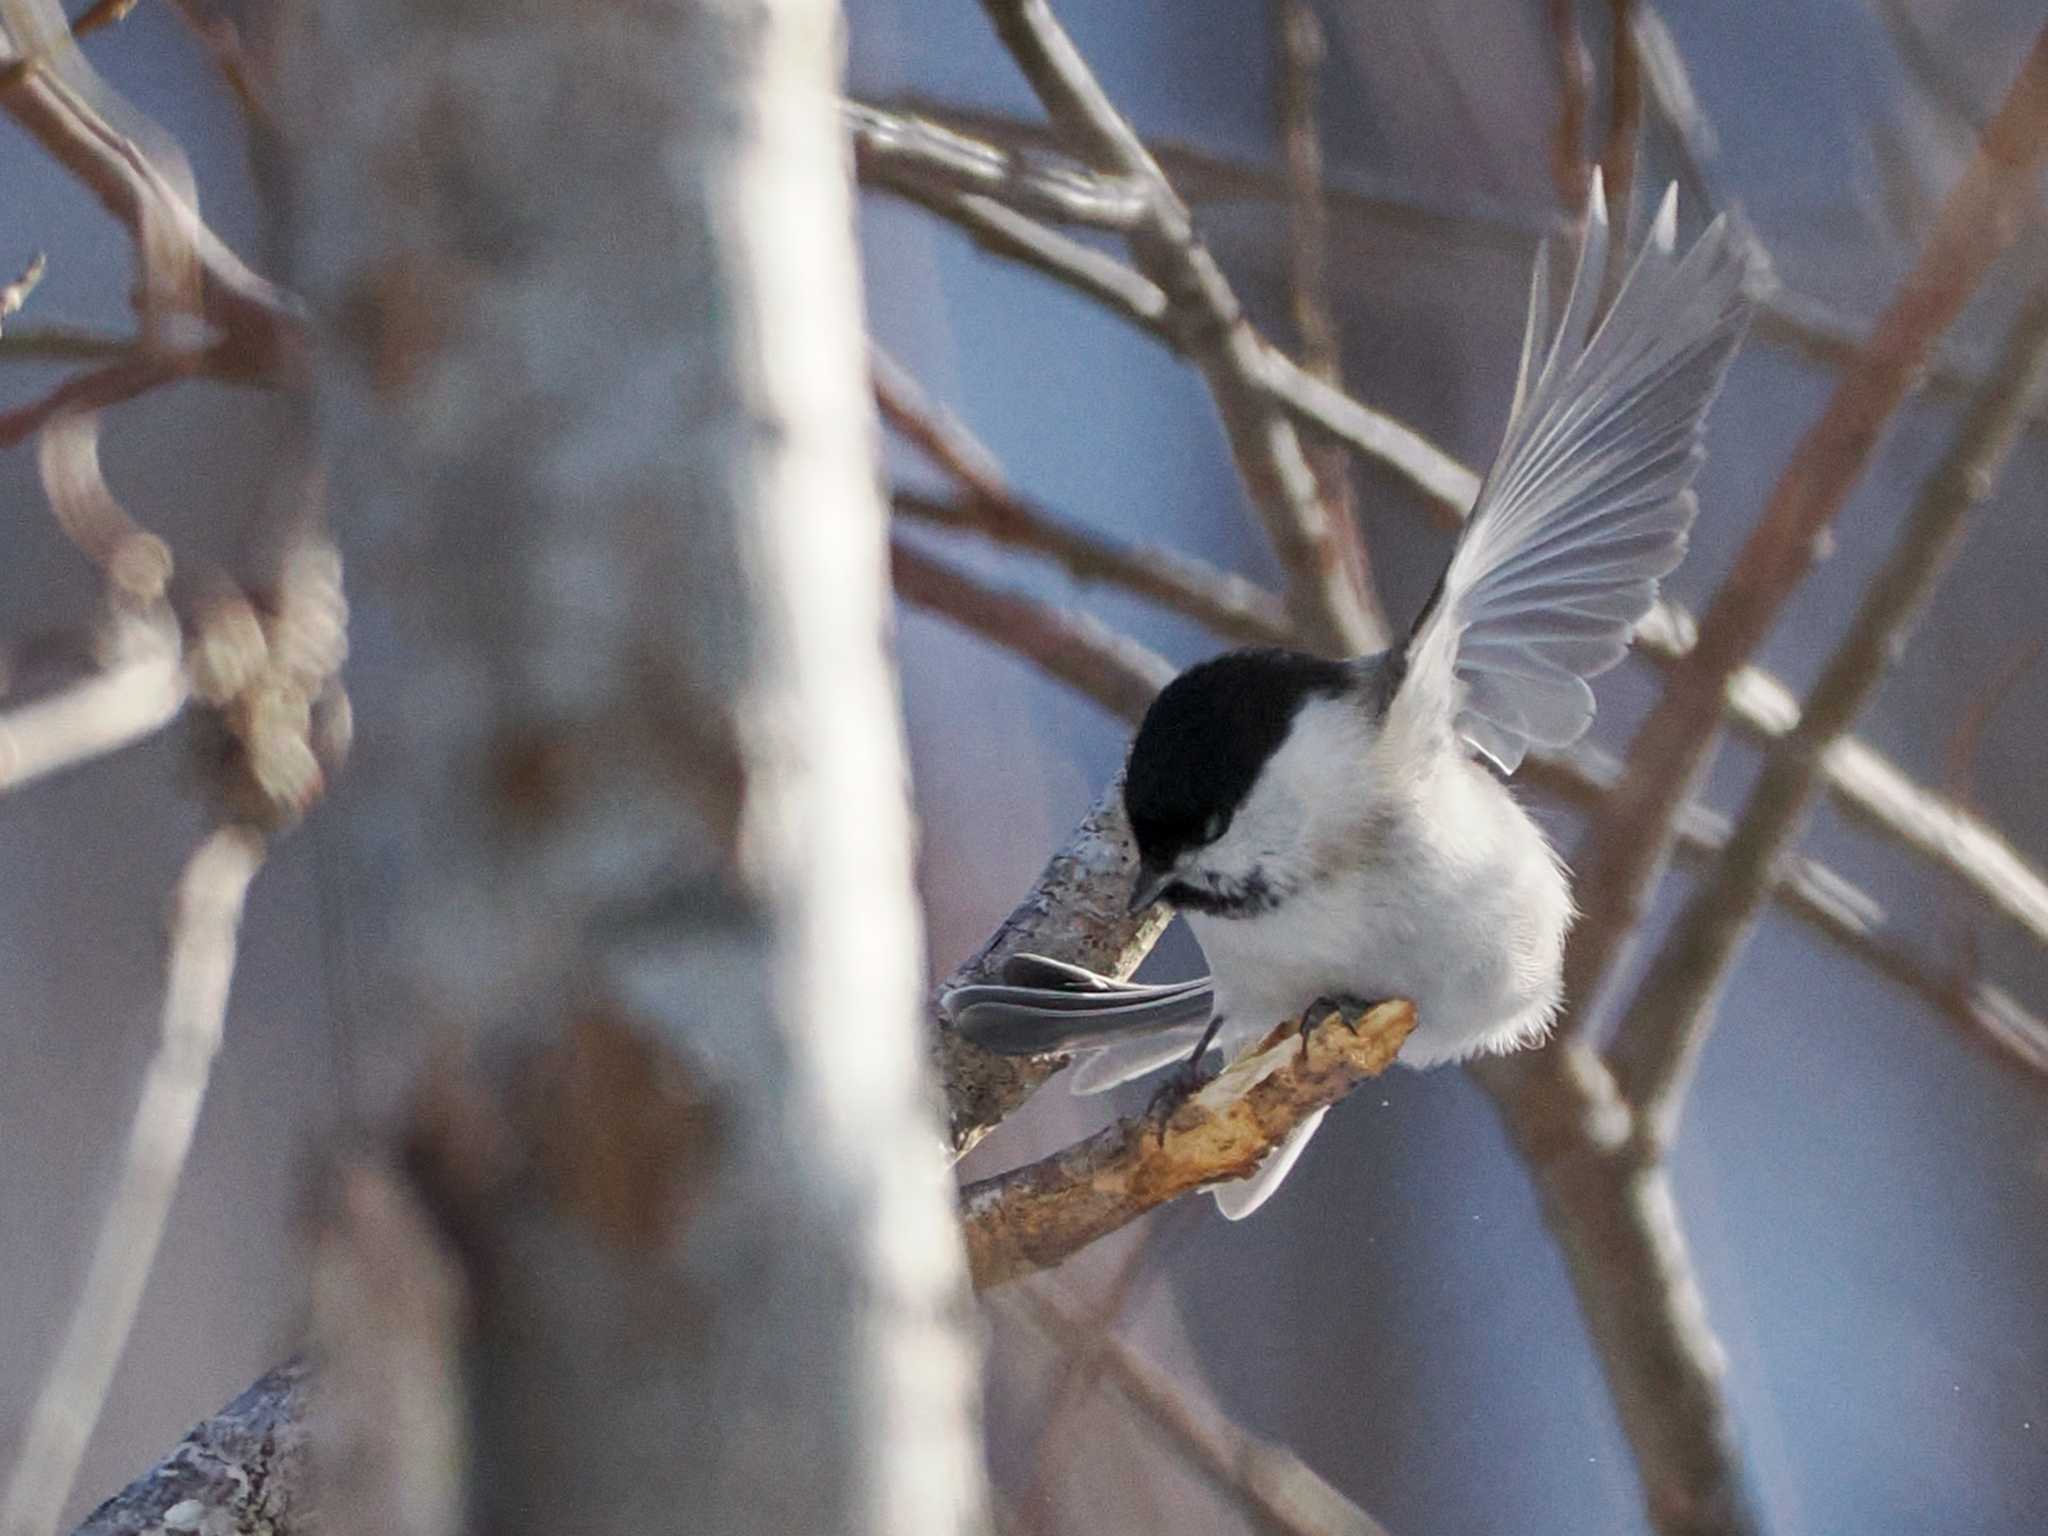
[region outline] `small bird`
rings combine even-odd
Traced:
[[[1562,954],[1574,907],[1564,864],[1504,782],[1531,748],[1563,749],[1586,732],[1596,709],[1588,680],[1619,663],[1662,578],[1680,562],[1697,506],[1689,488],[1702,459],[1701,426],[1749,320],[1742,245],[1718,219],[1682,258],[1676,254],[1675,186],[1603,318],[1594,317],[1610,235],[1596,177],[1561,324],[1551,333],[1546,260],[1537,259],[1515,394],[1504,439],[1446,570],[1404,643],[1380,654],[1336,661],[1279,649],[1234,650],[1184,671],[1151,704],[1130,749],[1122,794],[1140,859],[1130,909],[1165,900],[1187,918],[1213,977],[1166,987],[1134,987],[1032,955],[1014,959],[1000,984],[960,987],[942,1001],[964,1036],[1002,1054],[1074,1053],[1073,1090],[1097,1092],[1185,1057],[1195,1068],[1213,1040],[1231,1060],[1312,1006],[1407,998],[1418,1020],[1400,1058],[1417,1068],[1539,1043],[1560,1004]],[[1249,1177],[1211,1190],[1226,1217],[1249,1216],[1286,1177],[1323,1115],[1305,1120]]]

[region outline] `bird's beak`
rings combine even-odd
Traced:
[[[1127,915],[1138,915],[1159,901],[1175,876],[1171,869],[1162,870],[1141,864],[1127,908]]]

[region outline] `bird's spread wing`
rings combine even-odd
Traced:
[[[1658,580],[1680,561],[1696,506],[1688,488],[1702,458],[1701,425],[1748,320],[1740,242],[1718,219],[1682,257],[1675,253],[1676,187],[1667,193],[1645,242],[1602,321],[1592,324],[1610,239],[1604,200],[1596,179],[1562,323],[1550,332],[1547,262],[1537,260],[1515,398],[1505,438],[1441,585],[1408,641],[1399,705],[1444,720],[1473,749],[1511,773],[1529,748],[1568,746],[1590,725],[1595,706],[1587,681],[1621,660],[1635,624],[1653,604]]]

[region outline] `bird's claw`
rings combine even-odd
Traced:
[[[1144,1117],[1153,1122],[1159,1144],[1163,1145],[1168,1123],[1176,1110],[1211,1080],[1212,1074],[1204,1070],[1198,1058],[1190,1058],[1183,1061],[1166,1075],[1148,1103]]]
[[[1333,1014],[1355,1038],[1358,1034],[1360,1021],[1378,1005],[1349,994],[1324,994],[1315,999],[1299,1017],[1298,1027],[1302,1059],[1306,1060],[1311,1033],[1316,1029],[1328,1023]]]

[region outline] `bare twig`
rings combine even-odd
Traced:
[[[2025,1070],[2037,1083],[2048,1083],[2048,1026],[1999,986],[1956,971],[1917,934],[1918,926],[1893,920],[1876,899],[1828,866],[1804,857],[1782,859],[1772,889],[1772,898],[1790,914],[1864,964],[1913,993],[1975,1045],[1988,1050],[1999,1062]],[[1583,743],[1560,756],[1533,754],[1526,760],[1521,775],[1534,787],[1581,807],[1594,807],[1619,776],[1619,761]],[[1729,845],[1729,818],[1695,801],[1681,817],[1676,854],[1695,866],[1711,866]]]
[[[138,351],[104,366],[73,375],[40,400],[0,413],[0,447],[15,446],[61,415],[93,412],[132,399],[189,371],[196,371],[197,358],[191,359],[192,367],[184,360]]]
[[[2034,169],[2048,149],[2048,29],[2037,38],[1968,169],[1947,200],[1937,227],[1915,270],[1898,291],[1857,363],[1845,372],[1826,410],[1804,438],[1701,625],[1696,646],[1673,672],[1664,693],[1634,742],[1622,783],[1575,860],[1584,910],[1568,951],[1565,981],[1580,1024],[1586,1023],[1598,986],[1638,921],[1649,890],[1670,851],[1678,811],[1692,795],[1720,731],[1726,692],[1811,563],[1815,542],[1849,494],[1934,343],[2016,232],[2019,215],[2033,200]]]
[[[280,130],[269,102],[267,88],[244,46],[239,28],[232,20],[211,10],[199,0],[170,0],[173,13],[204,46],[254,132],[266,140],[275,140]]]
[[[1328,211],[1324,193],[1324,166],[1318,115],[1320,80],[1327,49],[1320,21],[1308,0],[1273,0],[1277,46],[1275,102],[1287,179],[1289,226],[1288,254],[1289,298],[1306,373],[1342,391],[1342,350],[1328,283]],[[1347,457],[1340,443],[1315,441],[1306,446],[1328,519],[1347,564],[1354,589],[1362,595],[1380,632],[1390,632],[1386,617],[1378,604],[1376,582],[1359,521]]]
[[[1146,192],[1130,178],[1104,177],[1079,166],[1059,165],[1042,155],[1026,159],[915,116],[884,111],[849,102],[841,110],[854,146],[856,170],[862,181],[922,201],[966,194],[988,197],[1031,217],[1126,233],[1144,218]]]
[[[303,326],[296,306],[283,292],[251,271],[204,222],[138,146],[112,128],[90,102],[38,59],[20,55],[9,58],[13,79],[0,85],[0,105],[60,164],[78,178],[143,247],[153,241],[176,240],[198,271],[200,308],[221,335],[208,349],[212,369],[222,377],[269,382],[294,374],[303,351]],[[139,288],[146,307],[162,297],[148,273]],[[145,330],[155,323],[145,306]]]
[[[1348,178],[1332,178],[1325,184],[1325,199],[1334,218],[1406,230],[1465,249],[1496,250],[1527,261],[1546,231],[1545,223],[1510,209],[1432,202],[1425,191],[1358,184]],[[1636,29],[1647,101],[1681,144],[1681,184],[1704,207],[1742,218],[1713,169],[1714,130],[1701,111],[1679,58],[1654,10],[1638,1]],[[1770,273],[1752,231],[1746,231],[1761,274],[1752,337],[1791,349],[1826,367],[1842,367],[1860,353],[1868,326],[1816,297],[1786,289]],[[1284,173],[1170,140],[1147,140],[1147,148],[1193,201],[1285,203],[1290,193]],[[1014,150],[1050,146],[1053,141],[1043,126],[996,113],[910,98],[907,104],[947,126]],[[1990,363],[1952,338],[1945,338],[1930,355],[1917,387],[1932,398],[1967,399],[1981,386]],[[1305,403],[1280,396],[1283,406],[1303,425],[1317,424]],[[1391,465],[1432,496],[1428,478],[1398,463]],[[2029,418],[2037,426],[2048,420],[2048,404],[2037,404]],[[1373,455],[1377,450],[1361,441],[1359,450]],[[1449,495],[1446,510],[1454,509],[1459,498]]]
[[[1635,1120],[1602,1062],[1582,1041],[1567,1037],[1540,1051],[1478,1061],[1468,1068],[1489,1092],[1543,1200],[1546,1223],[1559,1245],[1635,1460],[1651,1522],[1661,1536],[1760,1536],[1765,1528],[1740,1453],[1722,1382],[1725,1358],[1710,1329],[1667,1172],[1646,1141],[1635,1136]]]
[[[1617,1079],[1653,1134],[1668,1140],[1726,975],[1754,927],[1781,858],[1800,832],[1821,782],[1823,754],[1850,729],[1959,546],[1967,518],[1992,492],[2019,437],[2027,401],[2048,369],[2048,289],[2029,304],[2014,327],[2000,371],[1968,416],[1949,454],[1928,479],[1885,565],[1874,577],[1843,640],[1825,668],[1797,727],[1775,745],[1712,877],[1696,891],[1653,961],[1610,1052]]]
[[[1590,182],[1586,151],[1591,91],[1591,65],[1580,27],[1578,0],[1547,0],[1547,14],[1559,70],[1559,109],[1551,143],[1550,164],[1554,191],[1560,205],[1576,220],[1583,217]]]
[[[1857,739],[1839,741],[1827,756],[1826,773],[1830,797],[1854,818],[1940,865],[2042,943],[2048,943],[2048,885],[1995,830],[1914,783],[1894,765]],[[1479,476],[1410,428],[1367,408],[1273,352],[1266,386],[1296,419],[1388,464],[1421,489],[1449,526],[1457,526],[1476,498]],[[1748,737],[1768,741],[1788,731],[1798,718],[1797,700],[1775,676],[1747,665],[1727,683],[1727,702],[1731,723]],[[1646,654],[1670,663],[1682,658],[1693,644],[1697,623],[1674,604],[1660,603],[1638,628],[1637,641]],[[1140,275],[1053,232],[1042,232],[1091,262],[1110,266],[1135,282],[1163,309],[1163,296]],[[1104,296],[1105,302],[1161,335],[1164,327],[1125,296]],[[1076,287],[1088,288],[1069,268],[1055,274]],[[1029,226],[1023,216],[997,209],[1007,219]]]
[[[9,330],[0,340],[0,361],[83,361],[106,362],[132,358],[140,352],[137,343],[128,338],[55,327]]]
[[[160,1041],[130,1131],[120,1180],[102,1226],[83,1288],[61,1347],[33,1407],[0,1513],[0,1531],[7,1536],[45,1536],[53,1530],[129,1333],[180,1177],[223,1028],[238,928],[248,888],[263,859],[264,839],[250,828],[229,825],[205,838],[188,863],[176,896]]]
[[[1027,501],[1012,490],[990,453],[956,418],[926,397],[909,375],[879,350],[871,350],[876,396],[884,420],[956,481],[963,495],[947,502],[899,490],[893,499],[897,515],[977,534],[1007,546],[1028,550],[1056,561],[1079,581],[1112,584],[1196,620],[1221,636],[1253,644],[1287,644],[1294,635],[1280,600],[1250,581],[1164,547],[1122,545]]]
[[[0,322],[20,312],[28,297],[42,280],[47,268],[45,254],[37,253],[18,278],[0,288]]]
[[[1298,1124],[1389,1066],[1414,1025],[1413,1007],[1405,1003],[1386,1003],[1356,1021],[1329,1016],[1299,1033],[1284,1024],[1262,1050],[1241,1059],[1164,1114],[1127,1119],[1040,1161],[964,1187],[960,1196],[971,1273],[977,1289],[986,1289],[1038,1269],[1050,1267],[1147,1211],[1206,1185],[1247,1176]]]
[[[984,0],[984,9],[1057,128],[1090,163],[1109,166],[1147,186],[1146,218],[1128,234],[1137,267],[1165,290],[1170,316],[1187,354],[1207,380],[1242,476],[1288,578],[1290,609],[1305,640],[1334,655],[1372,650],[1385,643],[1347,570],[1296,434],[1258,381],[1270,366],[1270,351],[1251,329],[1222,271],[1196,233],[1187,209],[1128,123],[1121,117],[1043,0]]]
[[[0,714],[0,792],[11,791],[46,775],[114,752],[156,733],[179,715],[187,697],[187,682],[179,656],[174,652],[137,659]]]
[[[1160,688],[1175,675],[1173,666],[1155,653],[1086,614],[1059,608],[1026,595],[994,589],[899,537],[891,544],[891,566],[898,594],[910,603],[938,614],[1009,649],[1119,717],[1135,723]]]
[[[1004,1292],[1004,1303],[1068,1350],[1089,1350],[1110,1384],[1214,1490],[1266,1536],[1388,1536],[1384,1527],[1282,1445],[1251,1434],[1213,1409],[1193,1403],[1185,1390],[1112,1333],[1089,1330],[1077,1303],[1049,1276]]]
[[[1609,243],[1600,307],[1605,308],[1619,288],[1631,246],[1629,237],[1643,115],[1643,95],[1638,52],[1632,39],[1636,0],[1610,0],[1611,24],[1610,73],[1610,116],[1601,157],[1602,178],[1611,224],[1617,237]]]

